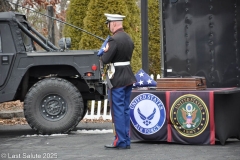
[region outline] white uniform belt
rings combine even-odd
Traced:
[[[114,66],[121,66],[130,65],[130,61],[125,61],[127,62],[116,62],[115,61]]]

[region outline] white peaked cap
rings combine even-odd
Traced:
[[[107,17],[107,21],[123,21],[123,18],[125,18],[125,16],[117,14],[109,14],[105,13],[104,15]]]

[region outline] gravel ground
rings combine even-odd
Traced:
[[[18,100],[19,101],[14,101],[2,103],[0,103],[0,112],[5,112],[18,111],[23,110],[23,102],[21,102]],[[5,119],[1,119],[0,117],[0,125],[15,125],[19,124],[22,125],[26,125],[27,123],[25,118],[17,118]]]
[[[0,111],[10,111],[23,110],[23,102],[21,102],[18,100],[19,101],[14,101],[2,103],[0,103]]]

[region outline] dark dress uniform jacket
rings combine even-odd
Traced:
[[[103,54],[102,58],[102,62],[105,64],[119,62],[123,62],[130,61],[131,63],[132,53],[133,55],[134,44],[132,40],[129,35],[125,33],[123,29],[119,29],[114,33],[112,37],[110,37],[108,41],[109,47],[108,51]],[[115,66],[115,70],[114,77],[110,80],[113,86],[113,88],[121,87],[125,86],[130,85],[136,82],[136,79],[133,73],[130,65],[127,65],[123,66]]]

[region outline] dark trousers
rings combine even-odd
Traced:
[[[130,98],[132,89],[132,85],[127,86],[118,88],[111,89],[111,93],[112,107],[112,116],[113,122],[115,126],[115,133],[116,131],[115,139],[113,143],[114,146],[118,146],[125,147],[130,145],[130,130],[129,132],[130,126],[130,110],[129,106],[130,102]]]

